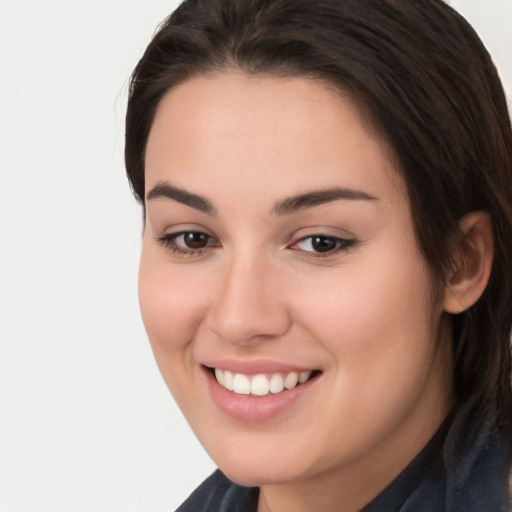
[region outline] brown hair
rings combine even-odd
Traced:
[[[309,77],[326,82],[352,97],[370,116],[370,121],[391,148],[408,190],[420,248],[438,279],[442,279],[450,265],[449,239],[457,233],[459,220],[468,212],[486,210],[492,219],[495,244],[495,258],[489,283],[482,297],[473,307],[452,319],[454,330],[454,383],[459,404],[473,398],[480,402],[482,415],[491,414],[510,430],[512,410],[510,333],[512,322],[512,133],[504,93],[491,58],[471,26],[442,0],[314,0],[187,0],[162,24],[133,73],[126,120],[126,168],[135,196],[144,204],[144,167],[145,149],[155,112],[164,94],[171,88],[197,74],[234,69],[250,74],[260,73]]]

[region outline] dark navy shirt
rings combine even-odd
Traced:
[[[427,445],[402,473],[373,501],[363,508],[361,512],[509,512],[508,497],[509,444],[505,436],[498,431],[492,422],[474,421],[479,417],[474,407],[468,406],[454,414],[450,415]],[[197,488],[175,512],[257,512],[259,488],[244,487],[231,482],[218,469]]]

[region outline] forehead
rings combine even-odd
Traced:
[[[265,190],[270,195],[297,193],[311,188],[340,186],[363,189],[371,195],[383,195],[390,199],[403,191],[403,184],[393,165],[385,145],[368,126],[354,102],[317,81],[306,78],[281,78],[265,76],[248,76],[241,73],[224,73],[196,77],[170,90],[163,98],[157,110],[146,148],[146,190],[159,181],[170,180],[177,186],[205,190],[205,183],[231,187],[235,184],[246,184],[248,192]]]

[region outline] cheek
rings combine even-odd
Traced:
[[[208,288],[200,277],[193,270],[191,265],[172,266],[154,250],[143,246],[140,263],[139,274],[139,300],[142,317],[149,339],[158,362],[159,356],[166,352],[183,350],[192,340],[202,318],[205,301],[204,294]]]
[[[334,364],[342,371],[338,374],[356,386],[368,386],[372,382],[389,380],[392,386],[401,377],[396,375],[397,370],[401,372],[404,380],[412,379],[415,372],[420,371],[432,353],[434,345],[433,341],[434,333],[429,305],[430,281],[427,269],[417,254],[392,251],[388,256],[382,250],[377,258],[369,258],[357,265],[339,269],[339,275],[336,279],[329,275],[311,282],[309,294],[294,292],[300,301],[301,316],[305,319],[305,326],[333,357]],[[398,258],[396,254],[401,254],[404,258]]]
[[[357,270],[352,267],[350,272],[340,272],[338,280],[328,276],[310,283],[310,294],[295,294],[299,299],[303,326],[330,356],[329,377],[330,394],[326,399],[329,419],[325,419],[326,439],[335,439],[351,454],[355,446],[365,450],[376,445],[385,437],[396,431],[401,423],[415,408],[418,403],[426,403],[423,396],[432,379],[436,349],[436,331],[432,328],[431,313],[428,304],[430,281],[426,268],[413,259],[409,265],[400,260],[380,258]],[[320,418],[325,404],[314,413]]]

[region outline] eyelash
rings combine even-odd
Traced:
[[[334,249],[326,251],[325,253],[319,252],[299,250],[304,257],[311,258],[326,258],[331,257],[342,252],[347,252],[357,243],[357,239],[347,239],[330,235],[320,233],[316,233],[301,238],[292,244],[291,248],[295,247],[299,244],[308,240],[312,243],[313,239],[322,239],[334,243],[335,245]]]
[[[221,245],[211,244],[211,241],[216,239],[210,235],[199,231],[190,230],[188,231],[182,231],[170,234],[166,234],[156,239],[174,254],[182,256],[197,256],[203,253],[207,249],[211,247],[218,247]],[[189,235],[201,235],[207,237],[209,243],[204,247],[197,249],[181,247],[175,242],[180,236]]]
[[[198,256],[204,253],[207,249],[220,247],[220,243],[212,236],[199,231],[189,230],[191,231],[182,231],[157,237],[157,241],[176,255],[183,256]],[[334,250],[329,250],[324,253],[320,252],[308,251],[297,249],[303,257],[310,258],[327,258],[342,252],[347,252],[359,242],[355,239],[348,239],[320,233],[316,233],[301,238],[288,247],[294,249],[299,244],[309,240],[317,239],[321,238],[335,244]],[[207,237],[208,242],[206,246],[198,249],[180,247],[176,242],[178,238],[185,235],[198,235]]]

